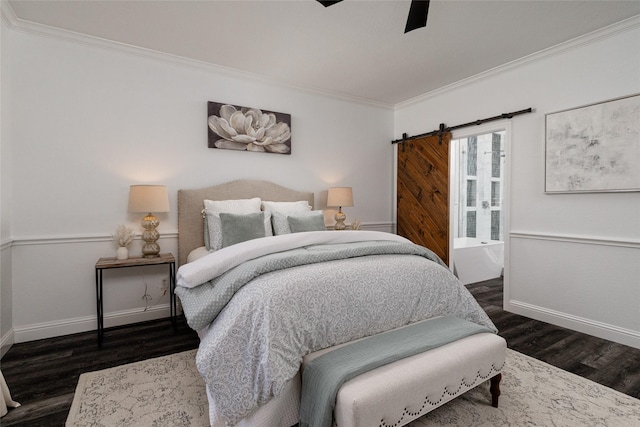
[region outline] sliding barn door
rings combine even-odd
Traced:
[[[451,133],[443,133],[441,139],[438,135],[411,140],[398,144],[397,185],[397,233],[409,239],[415,243],[428,248],[435,252],[445,263],[449,264],[449,144],[451,137]]]

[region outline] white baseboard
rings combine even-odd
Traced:
[[[15,334],[13,329],[10,329],[0,340],[0,357],[3,357],[10,348],[14,343]]]
[[[504,301],[504,310],[509,312],[552,324],[615,342],[632,347],[640,349],[640,333],[635,331],[596,321],[568,314],[533,305],[514,300]]]
[[[97,320],[95,316],[87,316],[87,317],[59,320],[61,321],[48,322],[22,326],[14,328],[15,343],[19,343],[89,331],[97,330]],[[127,310],[110,313],[106,313],[104,317],[104,324],[105,328],[146,321],[167,318],[170,316],[170,308],[168,303],[150,307],[146,311],[142,309],[137,309]],[[4,336],[3,338],[3,350],[4,348]]]

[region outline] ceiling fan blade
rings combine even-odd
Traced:
[[[404,33],[406,34],[408,32],[418,28],[425,27],[427,22],[428,12],[430,0],[412,0],[408,16]]]
[[[327,1],[321,0],[316,0],[325,7],[327,7],[340,2],[343,0],[331,0]]]

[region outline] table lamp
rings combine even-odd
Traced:
[[[335,216],[336,223],[334,227],[335,230],[344,230],[346,227],[345,223],[346,215],[341,211],[342,207],[353,207],[353,202],[352,187],[333,187],[328,189],[327,206],[330,207],[338,207],[339,209]]]
[[[159,256],[160,248],[157,242],[160,236],[156,229],[159,224],[159,220],[152,214],[155,213],[169,212],[169,201],[166,186],[162,185],[131,185],[129,195],[129,204],[128,211],[134,213],[146,213],[147,215],[143,218],[142,223],[144,230],[142,234],[142,239],[145,243],[142,249],[143,258],[154,258]]]

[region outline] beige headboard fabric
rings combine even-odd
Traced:
[[[185,264],[189,253],[193,250],[204,245],[204,229],[202,213],[205,199],[212,200],[220,200],[243,199],[258,197],[266,201],[292,201],[307,200],[312,207],[314,206],[314,193],[296,191],[267,181],[255,180],[238,180],[206,188],[194,189],[183,189],[178,191],[178,266]]]

